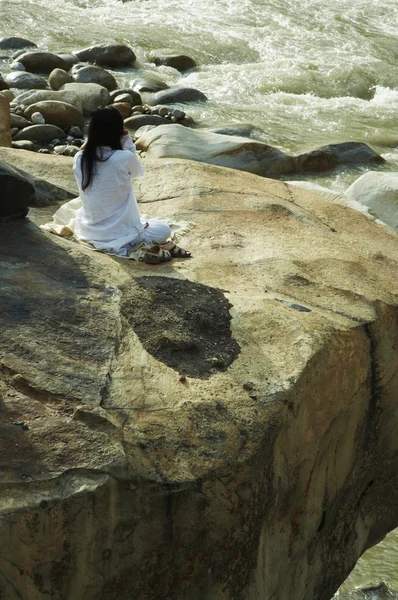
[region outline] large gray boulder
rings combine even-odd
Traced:
[[[397,436],[398,326],[397,235],[343,206],[331,204],[313,193],[245,173],[184,160],[146,161],[146,172],[136,194],[153,217],[165,216],[191,224],[182,243],[195,252],[195,259],[157,266],[119,261],[70,241],[47,235],[22,222],[3,228],[0,237],[0,343],[1,371],[0,535],[6,554],[0,552],[0,596],[25,599],[54,600],[118,599],[183,600],[329,600],[363,552],[396,525],[398,494]],[[38,170],[50,168],[50,176],[71,177],[71,159],[22,154]]]
[[[146,152],[147,156],[151,158],[183,158],[241,170],[267,177],[275,177],[295,171],[295,159],[274,148],[263,143],[237,136],[229,136],[190,129],[181,125],[173,124],[159,126],[140,137],[137,142],[137,148]]]
[[[82,108],[84,114],[89,115],[96,111],[97,109],[108,105],[110,101],[109,91],[104,87],[95,83],[68,83],[62,86],[61,91],[72,92],[77,96],[81,104]]]
[[[75,125],[80,128],[84,128],[84,117],[82,112],[72,105],[61,101],[47,100],[32,104],[27,107],[24,112],[24,116],[28,119],[31,119],[33,113],[38,112],[42,114],[46,123],[65,129]]]
[[[94,63],[101,66],[112,67],[114,68],[119,67],[127,67],[132,65],[136,58],[136,57],[132,49],[124,45],[118,44],[113,45],[101,45],[93,46],[80,50],[74,52],[80,61]]]
[[[58,68],[65,70],[69,69],[67,62],[57,55],[50,52],[45,52],[36,51],[24,53],[18,56],[18,61],[21,62],[28,71],[36,73],[49,73],[55,69]]]
[[[78,64],[73,66],[70,72],[75,82],[80,83],[94,83],[103,86],[109,91],[115,90],[118,86],[116,80],[113,75],[104,69],[98,66],[82,64]]]
[[[12,166],[6,164],[0,161],[0,224],[18,218],[25,217],[28,213],[28,205],[34,202],[35,190],[29,181],[15,170]]]
[[[5,76],[5,80],[11,88],[32,90],[33,89],[46,89],[49,87],[47,82],[45,79],[38,75],[24,71],[13,71]]]

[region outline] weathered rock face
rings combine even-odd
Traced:
[[[0,553],[0,596],[59,600],[110,599],[243,600],[265,599],[328,600],[362,553],[397,524],[398,477],[397,456],[398,326],[397,236],[350,209],[327,202],[311,192],[244,173],[182,160],[146,162],[146,174],[136,189],[146,213],[192,222],[183,244],[192,250],[195,258],[156,267],[118,260],[16,223],[0,233],[1,316],[0,343],[1,369],[0,535],[8,554]],[[65,180],[72,161],[61,157],[56,175]],[[23,154],[33,173],[39,171],[41,156]],[[186,332],[204,331],[201,341]],[[141,326],[144,318],[151,327],[150,333]]]
[[[83,128],[84,124],[84,118],[82,112],[78,110],[75,106],[69,104],[61,101],[55,101],[50,100],[46,101],[43,101],[33,104],[26,108],[24,113],[27,118],[31,118],[33,113],[38,112],[42,114],[45,119],[46,123],[51,124],[64,129],[74,125]]]
[[[62,86],[62,90],[69,92],[73,92],[80,100],[84,114],[90,115],[98,109],[107,105],[110,100],[109,91],[104,87],[95,83],[68,83]]]
[[[35,193],[32,185],[19,173],[15,169],[8,165],[0,162],[0,189],[1,193],[0,200],[0,223],[4,223],[17,218],[22,218],[26,216],[28,212],[28,205],[33,202]]]
[[[94,46],[81,50],[77,51],[74,53],[81,62],[92,62],[102,66],[113,67],[122,67],[131,66],[134,61],[135,61],[136,57],[133,51],[128,47],[123,45],[114,45],[102,45]]]

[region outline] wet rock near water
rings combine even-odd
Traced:
[[[107,106],[110,101],[109,91],[104,87],[96,83],[68,83],[63,85],[60,91],[73,92],[80,101],[84,115],[92,115],[97,109]]]
[[[42,89],[48,89],[49,86],[46,80],[42,77],[36,74],[31,73],[26,71],[13,71],[5,76],[5,80],[9,87],[14,88],[27,90]]]
[[[80,50],[74,52],[75,56],[82,62],[90,62],[101,66],[112,67],[128,67],[132,65],[136,59],[136,56],[132,49],[124,45],[101,45],[93,46]]]
[[[154,75],[150,74],[146,74],[146,75],[132,80],[130,83],[131,88],[135,91],[141,94],[147,92],[151,93],[155,93],[169,88],[168,84],[160,78]]]
[[[142,105],[142,102],[140,94],[131,88],[118,88],[110,92],[110,98],[113,103],[120,96],[129,96],[132,106],[138,105]]]
[[[33,52],[29,52],[18,55],[18,61],[22,63],[27,71],[34,73],[49,73],[57,68],[68,70],[69,66],[62,58],[55,54],[48,52],[35,51]]]
[[[194,88],[174,88],[166,91],[158,92],[155,96],[153,101],[157,104],[186,103],[201,102],[207,101],[206,95],[200,91]]]
[[[328,145],[304,154],[297,156],[296,160],[298,172],[319,172],[331,170],[343,165],[379,164],[383,164],[386,162],[383,158],[364,143],[352,142]]]
[[[118,86],[116,80],[113,75],[101,67],[93,65],[88,65],[79,63],[71,68],[70,74],[76,83],[88,83],[101,85],[109,91],[115,90]]]
[[[73,82],[74,80],[72,76],[64,70],[59,68],[52,70],[47,81],[52,89],[58,91],[64,84]]]
[[[37,47],[37,45],[33,42],[24,38],[10,36],[12,37],[5,37],[0,40],[0,50],[14,50],[26,48],[31,47]]]
[[[188,56],[180,54],[169,54],[167,55],[156,55],[151,57],[151,59],[155,64],[157,66],[168,66],[173,68],[181,72],[184,72],[194,68],[198,65],[195,60]]]

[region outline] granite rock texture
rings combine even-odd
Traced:
[[[169,600],[329,600],[363,551],[397,525],[398,381],[398,258],[396,234],[348,208],[330,203],[313,192],[241,172],[189,161],[171,160],[145,161],[146,174],[136,187],[143,214],[190,222],[191,228],[182,241],[195,257],[154,267],[97,254],[73,242],[46,235],[32,222],[14,222],[1,231],[0,429],[0,539],[0,598],[68,599]],[[219,341],[233,340],[235,353],[228,367],[214,351],[207,374],[187,375],[179,365],[168,366],[143,339],[136,325],[136,309],[163,335],[181,339],[193,321],[203,325],[204,335],[212,331],[211,316],[203,307],[207,288],[212,299],[224,297],[218,308],[226,323]],[[174,294],[173,280],[185,289],[168,314],[149,310],[158,289]],[[45,157],[25,155],[24,169],[36,176],[46,170]],[[72,160],[60,156],[58,169],[50,171],[66,188]],[[11,161],[16,152],[2,149],[1,159]],[[185,351],[196,361],[193,343]],[[36,224],[44,218],[35,211]]]

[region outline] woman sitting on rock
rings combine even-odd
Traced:
[[[143,244],[146,250],[140,255],[140,260],[155,264],[167,261],[174,257],[187,258],[191,254],[170,241],[171,230],[167,223],[156,220],[145,220],[141,218],[134,192],[131,179],[143,175],[143,169],[136,155],[134,144],[129,133],[125,130],[122,117],[116,109],[109,107],[95,111],[89,126],[88,138],[82,150],[76,154],[73,166],[74,173],[78,186],[82,205],[76,212],[74,231],[76,237],[93,245],[96,249],[127,257]]]

